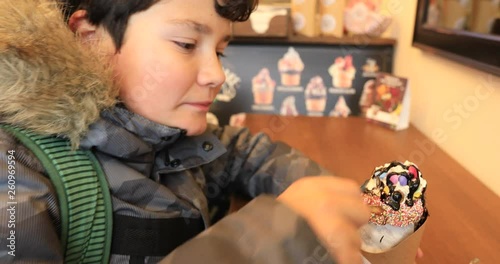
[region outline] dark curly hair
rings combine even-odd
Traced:
[[[89,22],[95,25],[103,25],[112,37],[117,50],[121,48],[128,21],[133,14],[147,9],[162,0],[60,0],[66,22],[74,12],[81,9],[87,11],[87,15]],[[259,0],[214,0],[215,11],[222,17],[234,22],[239,21],[246,21],[257,5]]]

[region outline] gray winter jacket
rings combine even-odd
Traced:
[[[62,22],[58,9],[48,0],[0,0],[0,121],[27,128],[42,134],[55,134],[69,138],[74,146],[94,151],[105,173],[110,187],[113,209],[113,233],[111,263],[165,263],[332,263],[330,259],[304,220],[273,198],[299,177],[326,173],[318,165],[284,144],[271,142],[265,134],[251,136],[246,129],[230,127],[221,128],[210,126],[204,134],[196,137],[186,137],[183,130],[160,125],[128,111],[114,101],[116,93],[104,64],[82,49]],[[10,135],[0,130],[0,263],[63,263],[63,254],[59,238],[60,226],[59,207],[55,191],[43,167],[34,155]],[[8,152],[13,151],[17,162],[15,168],[15,249],[6,245],[12,229],[8,225],[12,218],[8,204]],[[255,199],[239,211],[215,222],[228,211],[229,196],[233,194]]]

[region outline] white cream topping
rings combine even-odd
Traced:
[[[386,187],[385,182],[390,179],[386,179],[387,175],[394,174],[400,174],[408,171],[403,166],[399,165],[392,167],[386,172],[383,171],[391,165],[391,163],[387,163],[382,166],[376,167],[375,170],[374,176],[370,178],[364,187],[371,192],[376,195],[380,195],[380,189]],[[427,181],[422,177],[421,173],[418,168],[415,164],[409,161],[406,161],[402,164],[406,167],[410,166],[414,166],[418,171],[418,175],[420,183],[415,193],[422,193],[423,189],[427,186]],[[408,183],[404,186],[398,181],[394,185],[394,191],[400,191],[406,198],[410,192]],[[377,186],[377,180],[379,180],[381,186]],[[385,176],[381,179],[380,178],[381,176]]]

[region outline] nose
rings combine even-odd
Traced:
[[[225,81],[225,74],[223,70],[221,62],[216,54],[212,55],[214,56],[210,56],[206,59],[201,61],[200,65],[200,69],[198,75],[198,81],[199,85],[203,87],[214,88],[220,87]]]

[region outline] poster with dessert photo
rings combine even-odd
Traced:
[[[379,73],[372,87],[367,87],[366,92],[372,96],[372,103],[366,112],[366,117],[367,119],[384,125],[395,130],[406,129],[409,125],[410,92],[408,79],[385,73]]]
[[[288,96],[283,100],[280,111],[280,115],[287,116],[298,116],[299,114],[297,110],[296,103],[295,104],[296,99],[295,96]]]
[[[273,101],[276,82],[271,78],[270,73],[268,68],[262,68],[257,75],[253,77],[252,82],[252,89],[254,100],[254,105],[251,107],[257,110],[267,110],[272,111],[274,110]]]
[[[306,108],[310,116],[311,115],[318,116],[322,116],[326,106],[327,98],[327,90],[323,82],[322,76],[314,76],[309,82],[306,88],[305,93],[305,102]]]
[[[220,92],[216,95],[216,99],[217,101],[226,102],[230,102],[235,98],[237,94],[237,90],[239,87],[241,83],[241,78],[230,70],[226,68],[223,68],[225,76],[225,81],[221,88]]]
[[[332,85],[333,87],[329,89],[330,93],[335,94],[354,94],[355,90],[353,87],[353,81],[356,75],[356,69],[353,63],[353,55],[347,55],[345,56],[340,56],[335,58],[333,64],[328,68],[328,72],[331,76],[332,80]]]
[[[330,116],[335,117],[347,117],[351,114],[351,110],[348,106],[344,97],[345,96],[339,96],[339,98],[336,103],[333,110],[330,112]]]
[[[379,70],[379,67],[377,63],[376,59],[372,58],[367,58],[365,63],[362,68],[363,72],[363,77],[373,78],[376,77],[377,74]]]
[[[375,79],[370,79],[364,84],[362,94],[359,103],[360,111],[362,116],[366,116],[367,111],[373,103],[374,99],[375,87]]]
[[[281,80],[281,86],[278,87],[278,90],[282,91],[301,92],[303,91],[303,87],[300,86],[301,82],[301,75],[304,69],[304,64],[302,60],[300,55],[295,48],[289,46],[288,50],[278,62],[278,65],[277,65]]]
[[[365,83],[376,77],[364,77],[362,72],[374,70],[378,67],[381,72],[391,72],[393,63],[393,51],[390,46],[382,48],[378,46],[369,46],[365,48],[325,45],[278,43],[234,43],[228,46],[225,51],[226,56],[221,59],[226,75],[226,83],[210,110],[218,117],[221,125],[228,125],[232,115],[239,113],[248,113],[309,116],[330,116],[333,109],[337,109],[332,116],[356,116],[360,114],[360,99]],[[372,64],[369,59],[376,60]],[[333,88],[336,83],[339,88]]]

